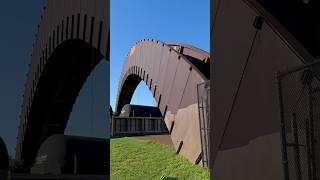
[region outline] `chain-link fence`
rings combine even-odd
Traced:
[[[287,180],[319,180],[320,150],[319,138],[320,136],[320,70],[320,62],[316,62],[314,63],[297,67],[289,71],[278,73],[278,80],[281,120],[282,146],[283,153],[284,173]]]
[[[207,167],[208,169],[209,161],[209,145],[208,147],[209,141],[209,124],[210,114],[209,116],[210,110],[210,81],[206,81],[206,82],[200,84],[199,83],[197,87],[198,105],[199,116],[200,132],[201,141],[202,157],[202,161],[203,167]]]

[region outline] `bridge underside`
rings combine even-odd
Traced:
[[[118,101],[118,105],[116,111],[116,112],[120,113],[122,109],[126,104],[130,104],[130,102],[134,93],[135,90],[139,84],[142,80],[139,76],[135,74],[131,74],[130,77],[129,75],[125,81],[123,86],[126,87],[126,88],[122,90],[120,95],[121,99]]]
[[[58,46],[46,64],[39,81],[36,90],[31,106],[29,118],[24,137],[24,142],[21,156],[25,163],[27,170],[31,166],[38,150],[42,142],[48,137],[54,134],[63,134],[66,127],[69,116],[76,99],[83,85],[90,73],[96,65],[103,57],[98,50],[81,40],[69,40]]]

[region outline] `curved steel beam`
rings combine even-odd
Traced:
[[[25,161],[26,169],[30,168],[34,158],[41,143],[49,136],[56,133],[63,133],[70,113],[75,100],[84,82],[99,61],[104,57],[109,61],[109,14],[109,1],[103,0],[48,0],[41,19],[33,46],[32,57],[25,85],[25,89],[20,117],[20,124],[18,132],[16,152],[16,159]]]
[[[173,143],[178,152],[179,152],[195,164],[201,153],[199,123],[198,116],[197,93],[197,84],[201,83],[208,80],[209,76],[205,69],[209,67],[209,54],[203,51],[191,47],[178,44],[168,44],[152,39],[144,39],[132,47],[128,55],[122,71],[118,92],[116,111],[120,112],[123,106],[130,103],[134,91],[141,80],[145,81],[157,102],[166,124],[170,132]]]

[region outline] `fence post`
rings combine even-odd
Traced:
[[[111,136],[113,136],[115,129],[114,131],[115,125],[114,121],[114,117],[112,114],[111,119]]]
[[[285,123],[284,109],[283,102],[282,87],[281,80],[281,76],[279,72],[278,72],[276,77],[278,88],[279,101],[280,109],[281,130],[282,151],[282,156],[284,172],[284,178],[285,180],[289,180],[288,162],[287,153],[287,148]]]
[[[294,143],[295,152],[296,156],[296,175],[298,179],[299,180],[303,179],[302,178],[301,173],[301,168],[300,155],[300,151],[299,147],[300,148],[298,133],[297,124],[296,115],[294,112],[292,115],[293,127]]]
[[[316,167],[315,158],[314,139],[314,128],[313,111],[313,97],[312,93],[313,89],[310,83],[312,82],[309,82],[308,85],[309,104],[310,127],[311,142],[310,147],[311,145],[311,156],[312,162],[311,160],[312,165],[312,169],[313,175],[312,173],[313,179],[316,179],[316,171],[317,171]]]
[[[308,160],[307,158],[308,170],[308,179],[311,179],[312,175],[312,172],[310,159],[312,158],[311,156],[310,145],[309,126],[309,119],[306,119],[305,132],[306,130],[306,140],[307,152],[307,156]]]

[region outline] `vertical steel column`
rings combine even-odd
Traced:
[[[289,180],[288,162],[287,153],[287,146],[286,137],[285,120],[284,112],[283,99],[282,89],[281,76],[279,72],[277,75],[277,76],[279,101],[280,109],[281,128],[281,132],[282,150],[282,157],[284,172],[284,178],[285,180]]]
[[[297,124],[296,115],[294,112],[292,115],[293,127],[294,141],[294,145],[292,146],[294,146],[296,157],[295,155],[296,163],[296,176],[298,180],[301,180],[302,178],[301,174],[301,170],[300,153],[300,148],[298,133]]]
[[[203,158],[204,157],[203,144],[203,131],[202,118],[201,114],[202,110],[202,102],[200,98],[199,88],[201,84],[199,84],[197,85],[197,89],[198,105],[198,109],[199,119],[200,135],[201,150],[202,158],[202,164],[203,168],[205,166]]]
[[[142,123],[143,121],[142,125],[143,123],[143,129],[142,130],[144,133],[145,129],[145,119],[143,119]]]
[[[139,131],[138,130],[137,125],[138,127],[137,122],[137,121],[138,120],[134,119],[135,127],[135,132]]]
[[[309,82],[308,85],[309,104],[310,127],[311,143],[311,153],[312,165],[313,179],[316,180],[317,176],[316,171],[317,171],[316,167],[315,156],[314,141],[315,143],[314,136],[314,128],[313,111],[313,98],[312,91],[313,89],[310,83],[312,82]]]
[[[308,160],[307,158],[308,170],[308,179],[311,179],[312,175],[312,169],[310,159],[311,161],[312,155],[311,157],[310,145],[309,126],[309,119],[306,119],[305,129],[306,133],[306,140],[307,152],[307,156]]]

